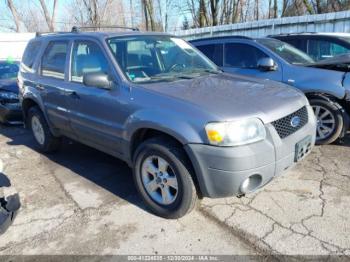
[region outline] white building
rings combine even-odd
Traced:
[[[29,40],[36,36],[35,35],[34,33],[0,33],[0,60],[5,60],[9,59],[20,60],[23,54],[25,48]]]

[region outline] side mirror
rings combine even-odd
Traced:
[[[257,65],[260,70],[265,71],[273,71],[277,70],[277,66],[273,59],[269,57],[265,57],[258,60],[258,65]]]
[[[101,72],[97,72],[95,73],[85,73],[83,76],[83,84],[87,86],[96,87],[110,90],[112,87],[112,82],[107,74]]]

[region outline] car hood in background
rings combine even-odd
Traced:
[[[345,54],[341,55],[326,59],[316,62],[312,64],[307,65],[307,66],[312,67],[327,69],[345,72],[350,72],[350,54]]]
[[[15,79],[0,79],[0,90],[4,90],[10,92],[18,93],[18,89],[17,80]]]
[[[234,75],[223,73],[219,73],[221,74],[204,76],[188,80],[183,80],[172,82],[165,82],[148,84],[142,85],[146,88],[168,96],[187,101],[210,113],[215,115],[224,120],[235,120],[250,117],[259,117],[264,123],[268,123],[285,116],[297,110],[308,103],[306,98],[302,92],[296,89],[283,84],[268,80],[254,78],[238,75]]]

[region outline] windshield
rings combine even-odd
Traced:
[[[167,36],[131,36],[127,37],[117,37],[108,39],[107,42],[119,65],[130,81],[135,82],[171,81],[178,79],[182,79],[193,78],[205,74],[218,73],[219,71],[213,63],[201,53],[190,45],[185,41],[179,38]]]
[[[272,39],[258,39],[260,40],[256,40],[288,62],[292,64],[298,65],[302,65],[314,63],[314,60],[309,56],[305,53],[299,50],[288,44],[278,40]]]
[[[17,78],[17,74],[19,70],[19,68],[17,64],[12,62],[1,62],[0,60],[0,79],[15,79]]]

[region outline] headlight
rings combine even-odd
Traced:
[[[0,99],[7,100],[17,100],[19,99],[18,94],[12,92],[0,91]]]
[[[205,128],[207,136],[209,141],[211,145],[226,146],[236,146],[256,142],[265,139],[266,135],[265,127],[261,120],[255,118],[240,121],[228,122],[218,122],[208,123]]]

